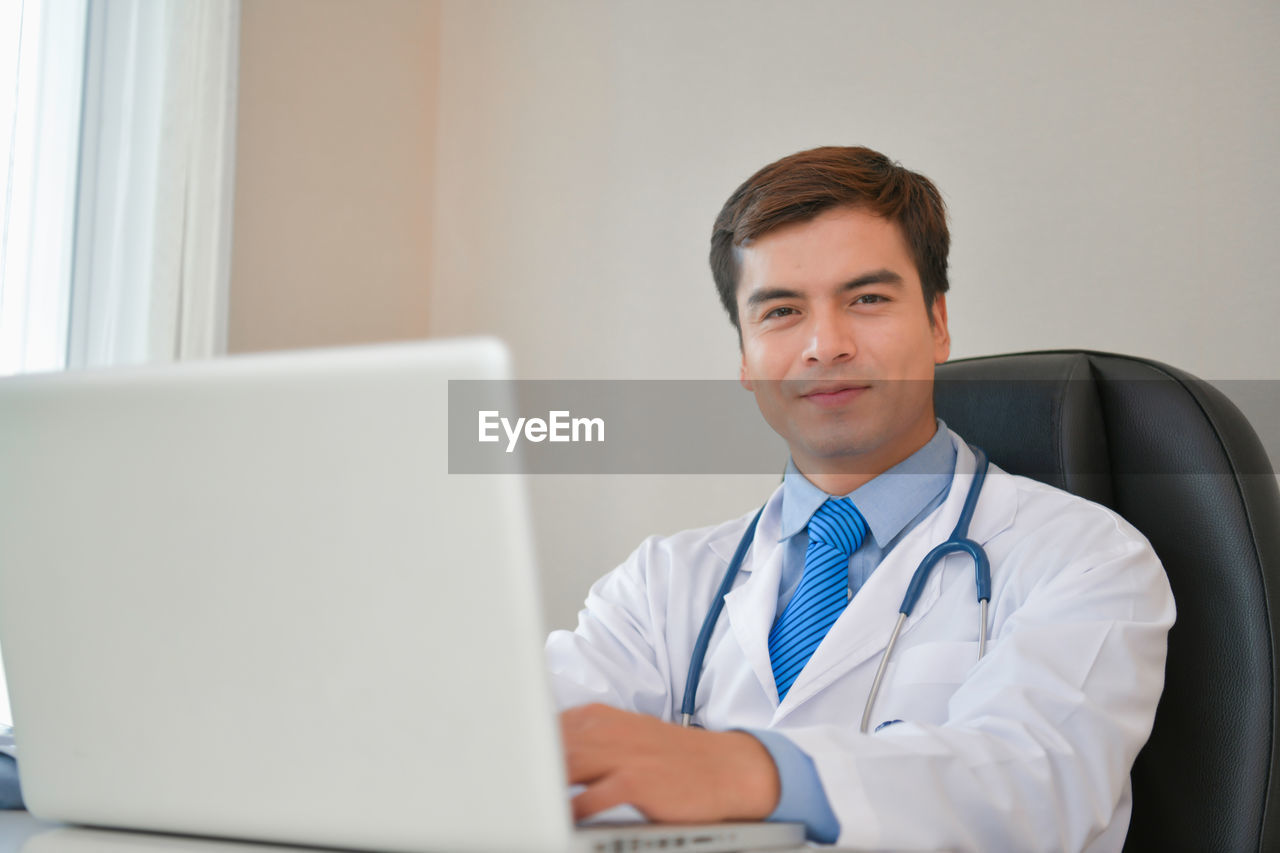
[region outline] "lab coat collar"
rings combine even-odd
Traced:
[[[783,489],[779,485],[765,505],[735,586],[725,597],[725,612],[735,639],[742,650],[764,692],[777,702],[777,693],[768,646],[768,636],[775,616],[785,544],[777,541],[776,532],[781,523],[781,508]],[[735,524],[724,534],[712,541],[711,546],[727,567],[746,527]]]

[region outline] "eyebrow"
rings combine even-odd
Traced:
[[[887,269],[879,269],[859,276],[839,286],[838,291],[842,293],[875,284],[888,284],[899,286],[903,285],[903,279],[899,274]],[[766,302],[781,299],[795,299],[804,296],[798,291],[783,287],[771,287],[757,290],[748,296],[746,303],[747,307],[754,307]]]

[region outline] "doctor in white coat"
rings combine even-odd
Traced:
[[[941,198],[929,181],[864,148],[825,148],[793,155],[754,174],[726,203],[713,234],[712,265],[724,304],[741,337],[742,382],[791,451],[788,481],[769,496],[707,652],[697,693],[695,729],[677,725],[694,640],[752,513],[717,526],[649,539],[590,591],[577,630],[552,633],[546,651],[558,700],[570,781],[586,786],[573,802],[579,818],[628,802],[655,820],[691,822],[745,819],[802,819],[812,840],[868,849],[1120,850],[1130,814],[1129,770],[1150,731],[1161,689],[1173,601],[1163,570],[1144,537],[1108,509],[990,466],[969,530],[990,557],[992,586],[986,655],[979,661],[973,561],[953,554],[935,569],[896,644],[866,734],[859,731],[863,708],[908,583],[921,559],[954,528],[976,469],[971,448],[934,418],[932,369],[950,354],[945,295],[948,238]],[[768,638],[802,576],[807,529],[791,530],[786,502],[815,487],[828,495],[903,505],[911,520],[879,541],[875,507],[864,506],[871,530],[850,560],[848,602],[780,699]],[[936,495],[918,495],[924,458],[953,464]]]

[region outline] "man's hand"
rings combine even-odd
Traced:
[[[691,823],[764,819],[776,808],[780,795],[780,780],[770,754],[758,740],[743,732],[715,732],[683,727],[597,703],[563,711],[560,720],[570,784],[584,784],[586,789],[572,800],[575,821],[620,804],[630,803],[652,820],[673,823]]]

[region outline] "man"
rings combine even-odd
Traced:
[[[949,356],[946,271],[949,240],[941,196],[931,182],[864,148],[821,148],[792,155],[761,170],[735,191],[716,220],[710,261],[723,304],[740,335],[741,382],[791,450],[784,483],[768,499],[707,651],[696,698],[697,729],[677,725],[694,639],[751,514],[714,527],[649,540],[592,588],[575,632],[553,632],[546,650],[558,699],[570,782],[585,786],[572,803],[579,819],[628,802],[655,821],[803,820],[811,840],[872,849],[1120,850],[1131,810],[1128,772],[1151,727],[1161,689],[1173,601],[1162,568],[1143,536],[1109,510],[1036,482],[990,467],[968,532],[989,554],[992,580],[987,648],[980,662],[973,565],[967,556],[950,556],[935,569],[894,647],[866,734],[859,730],[863,709],[907,584],[926,553],[951,534],[976,471],[975,453],[934,416],[933,368]]]

